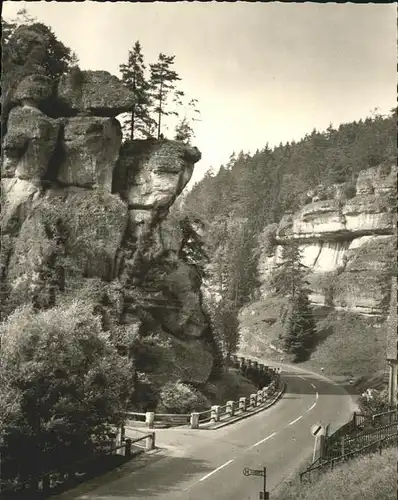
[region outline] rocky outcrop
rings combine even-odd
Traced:
[[[58,85],[51,85],[41,71],[42,51],[47,48],[39,33],[26,29],[25,33],[36,49],[36,62],[30,70],[24,66],[24,77],[16,89],[10,90],[7,132],[4,141],[2,169],[2,208],[1,215],[2,247],[0,264],[2,296],[6,298],[2,313],[7,314],[19,305],[29,303],[40,309],[67,302],[74,297],[83,297],[102,318],[104,327],[112,334],[124,327],[142,337],[154,334],[169,346],[169,356],[152,369],[152,380],[159,384],[179,380],[189,383],[204,384],[213,370],[215,344],[201,307],[200,284],[194,270],[179,257],[182,241],[179,230],[168,223],[168,211],[191,177],[194,165],[200,158],[199,150],[175,141],[128,141],[123,144],[120,124],[114,116],[131,108],[135,96],[125,89],[117,78],[105,72],[73,71],[62,77]],[[43,105],[49,98],[54,105],[50,117]],[[21,44],[21,55],[30,51],[31,44]]]
[[[91,188],[96,187],[111,194],[112,188],[113,171],[118,158],[122,140],[122,133],[120,124],[115,118],[92,117],[80,116],[64,120],[64,131],[60,146],[63,152],[63,160],[59,166],[56,178],[62,184]]]
[[[120,192],[131,208],[149,210],[153,208],[169,208],[191,178],[193,171],[193,165],[202,157],[197,149],[176,141],[165,141],[143,140],[127,142],[122,146],[115,178],[117,183],[116,187]]]
[[[57,99],[62,107],[64,115],[86,114],[96,116],[111,117],[115,117],[121,113],[131,110],[135,100],[135,96],[123,86],[121,81],[116,77],[105,71],[83,71],[76,68],[72,71],[62,76],[59,82],[57,90]]]
[[[273,252],[264,246],[259,261],[259,273],[261,281],[261,294],[266,297],[268,290],[268,279],[277,262],[281,261],[282,247],[292,241],[297,241],[302,252],[303,263],[311,269],[310,285],[312,290],[311,302],[319,306],[331,306],[357,313],[384,317],[390,300],[390,286],[393,262],[396,258],[396,185],[397,170],[395,165],[388,168],[384,166],[361,171],[358,177],[355,190],[349,189],[342,184],[340,189],[336,185],[328,194],[334,193],[335,199],[318,199],[325,196],[324,191],[307,193],[311,201],[302,207],[297,213],[285,215],[277,227],[272,227],[272,234],[266,228],[267,240],[273,240]]]

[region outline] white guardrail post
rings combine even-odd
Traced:
[[[192,412],[190,418],[190,428],[193,429],[198,429],[199,427],[199,413]]]
[[[246,411],[246,397],[240,397],[239,400],[239,410],[242,412]]]
[[[234,401],[230,400],[226,402],[226,413],[228,417],[232,417],[234,414]]]
[[[146,412],[145,417],[145,422],[147,427],[149,428],[153,428],[154,424],[155,417],[155,413],[153,412]]]
[[[215,405],[211,406],[211,422],[218,422],[220,418],[219,405]]]
[[[148,436],[145,440],[145,449],[146,451],[150,451],[154,449],[155,447],[155,432],[152,432],[150,436]]]
[[[262,390],[258,390],[257,393],[257,406],[261,405],[263,402],[263,394]]]

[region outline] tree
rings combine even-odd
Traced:
[[[184,106],[184,115],[177,124],[175,130],[175,139],[190,144],[192,139],[195,135],[192,125],[195,121],[200,121],[200,112],[197,108],[198,99],[191,99],[185,107],[177,91],[176,101],[178,106]]]
[[[162,116],[177,115],[177,111],[171,111],[167,110],[167,100],[171,92],[175,90],[175,82],[182,80],[172,68],[174,62],[175,56],[168,56],[163,53],[159,53],[158,60],[155,64],[150,64],[150,87],[149,92],[155,104],[152,112],[157,116],[157,138],[159,139],[161,135],[162,120]],[[184,95],[181,91],[177,91],[177,100]]]
[[[234,303],[227,299],[222,299],[211,307],[209,314],[211,320],[213,332],[218,343],[225,358],[230,359],[231,354],[235,353],[239,342],[239,332],[238,309]]]
[[[150,106],[149,83],[145,77],[145,68],[144,59],[140,42],[137,40],[132,49],[128,54],[128,60],[127,64],[121,64],[120,69],[122,76],[122,80],[125,86],[135,94],[136,100],[131,110],[129,119],[124,121],[123,127],[130,132],[130,139],[133,140],[137,131],[142,136],[148,136],[148,131],[151,127],[151,119],[149,109]]]
[[[305,290],[308,284],[306,277],[308,271],[308,267],[301,263],[302,255],[298,245],[294,242],[283,246],[281,260],[277,265],[271,277],[270,283],[270,287],[278,296],[287,297],[293,300],[296,294]]]
[[[100,318],[92,313],[90,305],[77,300],[70,304],[56,307],[36,314],[28,307],[16,310],[0,327],[1,350],[0,365],[0,451],[2,459],[2,485],[29,482],[36,486],[38,477],[46,470],[58,470],[63,466],[91,453],[99,440],[105,437],[124,420],[124,413],[132,388],[131,369],[125,358],[119,355],[102,330]]]
[[[316,330],[309,300],[309,295],[308,282],[306,278],[309,269],[301,263],[302,257],[300,249],[296,243],[292,243],[283,247],[281,262],[277,266],[271,277],[270,286],[277,296],[287,298],[288,302],[288,313],[284,322],[286,326],[286,333],[284,336],[284,351],[295,354],[295,362],[304,360],[309,354],[314,345]]]
[[[287,322],[287,326],[286,333],[284,337],[284,350],[295,355],[294,361],[297,362],[307,359],[315,343],[316,328],[307,292],[300,288],[295,294],[291,301],[291,306]]]
[[[187,144],[191,144],[191,140],[194,136],[195,135],[193,129],[190,124],[187,118],[183,117],[177,124],[175,128],[175,140],[180,141],[181,141]]]
[[[200,235],[198,230],[203,229],[203,223],[200,219],[186,216],[179,220],[179,224],[182,234],[182,240],[179,254],[179,258],[194,268],[201,283],[206,274],[205,267],[209,261],[209,257],[205,249],[205,244],[202,237]]]

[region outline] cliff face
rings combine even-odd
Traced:
[[[125,89],[117,78],[105,72],[74,70],[62,77],[56,88],[50,85],[38,58],[30,73],[20,72],[24,77],[16,89],[8,94],[9,110],[2,165],[2,204],[1,219],[2,243],[0,268],[3,303],[10,312],[19,305],[31,303],[38,308],[47,308],[80,297],[90,301],[94,309],[101,314],[104,326],[110,331],[128,328],[141,336],[156,334],[171,346],[167,361],[153,368],[153,376],[160,383],[179,379],[185,382],[204,383],[209,378],[213,365],[214,342],[201,308],[200,285],[192,268],[178,258],[182,240],[179,229],[167,226],[168,210],[191,177],[194,165],[201,157],[198,149],[173,141],[132,141],[122,144],[121,126],[115,116],[130,109],[136,97]],[[23,61],[30,46],[21,44],[18,60]]]
[[[309,202],[297,213],[285,215],[279,224],[266,228],[267,237],[271,236],[274,243],[273,248],[264,248],[259,263],[259,273],[262,284],[261,291],[263,297],[267,295],[267,284],[269,276],[276,263],[280,261],[282,246],[293,240],[298,241],[303,257],[303,263],[313,271],[309,281],[313,292],[310,298],[313,304],[341,309],[361,314],[385,317],[390,299],[392,266],[396,258],[396,190],[397,170],[395,165],[390,168],[381,167],[368,169],[361,172],[357,180],[355,191],[345,185],[335,185],[326,192],[321,186],[318,191],[308,193]]]

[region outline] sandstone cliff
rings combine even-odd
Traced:
[[[392,267],[396,259],[396,189],[397,171],[396,166],[366,169],[359,173],[355,189],[345,184],[337,184],[326,190],[321,186],[313,192],[308,193],[309,203],[305,204],[297,213],[285,215],[279,224],[266,228],[265,234],[268,245],[264,246],[259,261],[259,274],[261,282],[261,296],[268,296],[267,284],[270,273],[280,259],[282,247],[293,240],[297,241],[302,251],[303,263],[311,269],[312,273],[310,286],[313,292],[310,298],[313,304],[320,306],[328,306],[364,315],[385,317],[390,300]]]
[[[7,97],[7,123],[2,162],[1,261],[2,310],[7,314],[19,305],[31,303],[38,308],[47,308],[79,296],[91,302],[93,309],[102,315],[104,327],[110,331],[128,327],[142,337],[155,333],[171,347],[167,361],[151,368],[152,376],[159,384],[176,380],[201,384],[207,381],[213,369],[214,341],[201,307],[200,284],[193,269],[178,258],[182,239],[177,229],[167,225],[168,210],[191,177],[194,165],[200,158],[199,150],[175,141],[142,140],[122,143],[121,127],[115,116],[130,109],[135,98],[116,77],[102,71],[80,71],[76,68],[61,78],[55,85],[46,78],[40,54],[46,49],[43,41],[25,27],[25,39],[32,39],[32,44],[22,44],[16,61],[24,61],[30,56],[30,69],[16,65],[15,74],[22,76],[18,85],[10,88]],[[32,62],[32,45],[39,49],[37,58]]]

